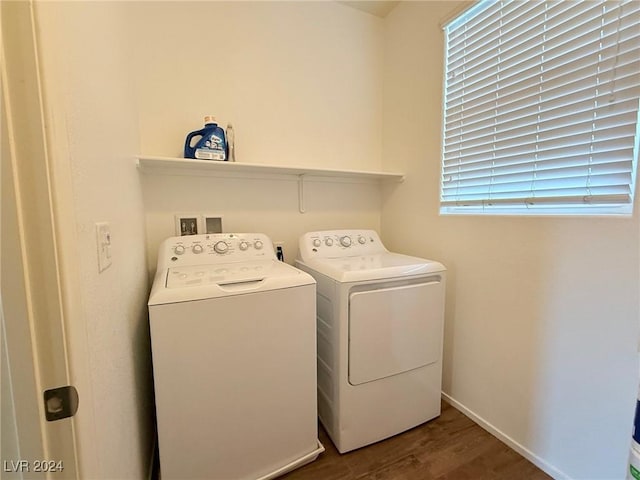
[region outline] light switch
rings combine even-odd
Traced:
[[[98,255],[98,262],[99,272],[102,272],[112,264],[111,247],[111,237],[110,226],[108,222],[100,222],[95,224],[96,226],[96,236]]]

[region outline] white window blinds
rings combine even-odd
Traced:
[[[640,78],[640,1],[489,1],[480,2],[445,26],[446,51],[441,208],[442,213],[498,213],[502,211],[518,213],[631,213],[638,155]]]

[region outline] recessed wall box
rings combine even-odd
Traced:
[[[201,233],[203,229],[199,221],[199,214],[191,213],[186,213],[182,214],[175,214],[175,231],[177,236],[194,235]]]
[[[222,224],[222,216],[218,215],[210,214],[206,214],[202,216],[203,233],[210,234],[219,233],[223,233]]]

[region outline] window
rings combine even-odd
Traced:
[[[441,213],[574,214],[632,214],[639,146],[640,48],[640,1],[506,1],[482,0],[445,26],[445,64],[441,199]]]

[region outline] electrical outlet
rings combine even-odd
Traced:
[[[275,252],[277,257],[279,261],[284,261],[284,241],[274,241],[273,243]]]

